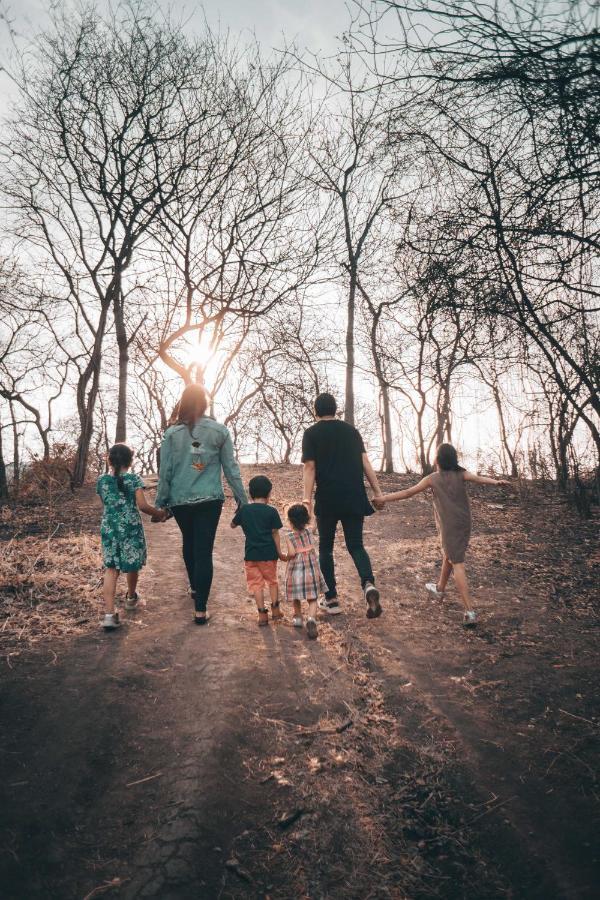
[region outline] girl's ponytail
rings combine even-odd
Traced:
[[[458,460],[457,452],[453,445],[445,443],[438,446],[436,454],[436,461],[440,470],[445,471],[465,471],[463,467],[459,465]]]
[[[108,458],[116,478],[118,490],[122,493],[127,493],[126,485],[120,470],[130,467],[133,457],[133,451],[124,443],[114,444],[109,451]]]

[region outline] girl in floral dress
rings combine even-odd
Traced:
[[[112,630],[120,626],[119,615],[115,610],[116,585],[120,572],[126,573],[127,589],[125,608],[130,611],[135,608],[139,598],[136,589],[140,570],[146,562],[146,545],[140,510],[160,521],[166,517],[164,512],[148,504],[145,498],[143,480],[137,475],[129,472],[134,452],[126,445],[121,443],[113,446],[109,451],[108,458],[112,473],[100,476],[97,481],[96,490],[103,503],[103,513],[101,525],[101,534],[103,561],[105,569],[103,593],[105,612],[102,627],[106,630]]]
[[[320,568],[311,530],[307,527],[309,522],[309,512],[303,504],[295,504],[288,509],[287,517],[292,529],[285,534],[289,552],[281,557],[288,560],[285,588],[286,599],[293,602],[294,617],[292,622],[295,627],[303,627],[301,603],[304,599],[308,604],[308,616],[306,626],[308,637],[315,640],[318,633],[316,619],[318,597],[326,591],[327,587]]]

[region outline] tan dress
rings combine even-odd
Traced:
[[[430,476],[432,488],[435,517],[444,553],[452,563],[463,563],[468,545],[471,529],[471,515],[469,499],[467,494],[463,471],[439,471]]]

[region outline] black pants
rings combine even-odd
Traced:
[[[181,531],[183,540],[183,556],[191,588],[195,593],[195,607],[198,612],[205,612],[213,577],[213,565],[212,556],[216,533],[223,505],[222,500],[212,500],[207,502],[175,506],[171,509]]]
[[[334,599],[337,595],[333,553],[337,522],[341,521],[346,545],[355,565],[361,580],[361,584],[363,588],[367,582],[374,583],[370,559],[364,547],[363,540],[364,516],[340,516],[333,514],[320,514],[317,518],[319,534],[319,560],[321,569],[328,588],[326,599]]]

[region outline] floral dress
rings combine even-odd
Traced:
[[[286,601],[315,600],[328,589],[320,568],[311,531],[306,528],[299,531],[286,531],[286,539],[291,549],[295,550],[297,555],[287,563],[285,589]]]
[[[102,500],[104,508],[101,524],[101,535],[104,567],[117,569],[122,572],[138,571],[145,564],[147,555],[145,537],[141,518],[136,502],[135,493],[137,489],[144,488],[144,483],[138,475],[125,472],[122,476],[125,491],[119,490],[116,477],[109,474],[102,475],[97,479],[96,491]]]

